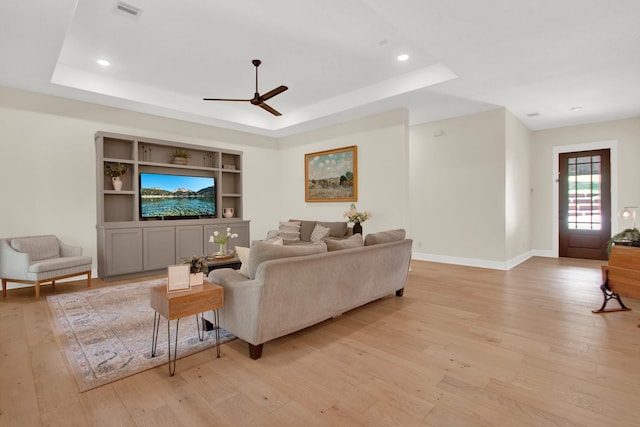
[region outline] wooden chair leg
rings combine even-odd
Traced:
[[[91,272],[90,270],[87,274],[88,278],[87,277],[88,287],[91,287]]]
[[[40,281],[36,281],[35,284],[35,299],[38,300],[39,300],[40,294],[40,286],[41,282]]]
[[[6,279],[2,279],[2,288],[3,298],[6,298],[6,293],[7,281]]]

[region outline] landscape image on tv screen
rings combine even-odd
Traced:
[[[146,173],[140,173],[140,215],[142,219],[159,218],[173,219],[186,218],[211,217],[216,215],[215,190],[215,182],[213,177],[202,177]]]

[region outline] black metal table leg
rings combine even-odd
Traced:
[[[196,328],[198,332],[198,337],[200,341],[204,341],[205,335],[205,331],[203,328],[201,331],[201,327],[200,325],[204,323],[204,313],[200,313],[200,318],[198,313],[195,315],[196,319]]]
[[[168,336],[168,356],[169,372],[170,376],[174,376],[177,357],[177,344],[178,340],[179,322],[179,317],[176,321],[176,330],[175,335],[174,354],[173,363],[172,365],[171,355],[170,322],[170,320],[167,320]]]
[[[152,338],[152,343],[151,356],[155,358],[157,346],[158,332],[159,334],[160,315],[158,312],[154,312],[154,320]]]
[[[220,336],[219,313],[217,309],[215,309],[211,311],[213,311],[215,326],[216,346],[217,354],[217,358],[220,358]]]

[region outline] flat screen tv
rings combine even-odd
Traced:
[[[152,173],[140,173],[140,216],[142,220],[159,219],[191,219],[216,217],[216,208],[215,179],[211,177],[205,177],[182,175],[176,175]]]

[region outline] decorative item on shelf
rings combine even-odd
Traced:
[[[224,208],[223,211],[223,215],[225,218],[229,218],[233,217],[234,213],[234,208]]]
[[[111,177],[112,181],[113,189],[120,192],[123,186],[123,183],[120,177],[126,174],[128,168],[124,165],[120,163],[105,163],[105,174],[110,177]]]
[[[237,238],[239,234],[235,233],[231,233],[231,228],[227,226],[226,234],[222,234],[217,230],[210,236],[209,241],[211,243],[219,243],[219,252],[212,257],[219,259],[223,259],[234,255],[227,252],[226,246],[227,242],[231,239]]]
[[[195,286],[202,285],[204,277],[203,271],[205,268],[205,259],[201,256],[192,256],[185,259],[185,264],[188,264],[190,269],[189,282],[190,286]]]
[[[187,150],[176,148],[172,153],[173,159],[173,163],[176,164],[187,165],[188,163],[188,159],[190,158],[190,154]]]
[[[231,170],[235,170],[236,168],[235,164],[223,164],[223,169]]]
[[[362,212],[358,212],[356,206],[352,203],[349,210],[344,213],[344,217],[348,218],[348,222],[354,222],[353,229],[353,234],[362,234],[362,227],[361,223],[372,217],[372,213],[369,211]]]

